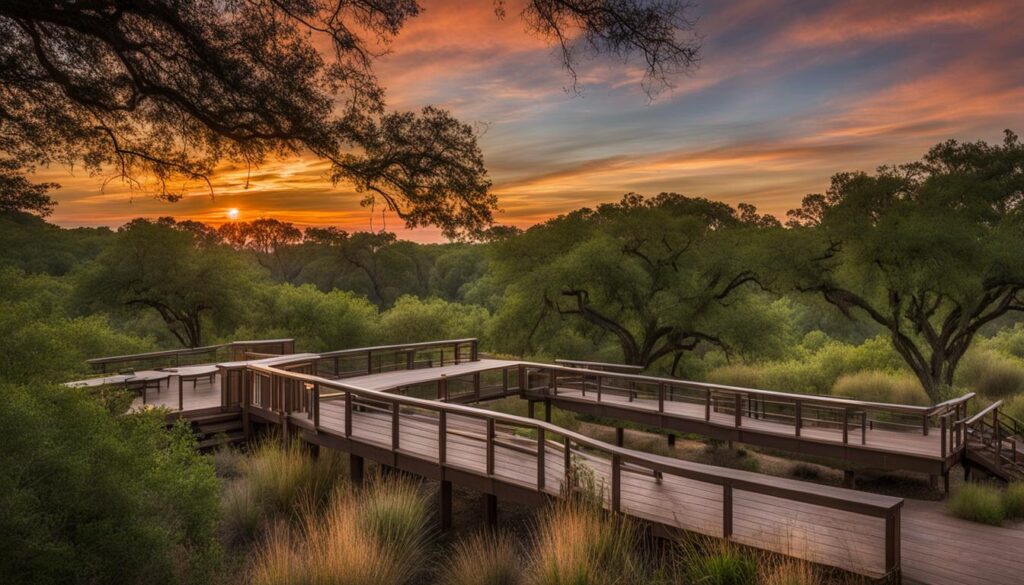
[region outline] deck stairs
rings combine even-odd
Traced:
[[[964,465],[981,470],[994,477],[1007,482],[1024,481],[1024,424],[1001,410],[1001,401],[965,421],[964,428],[966,447],[964,451]]]
[[[200,449],[212,449],[224,445],[234,444],[245,440],[242,417],[240,412],[227,412],[195,417],[190,417],[189,421],[199,441],[198,445]]]

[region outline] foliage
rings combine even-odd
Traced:
[[[514,539],[508,533],[497,531],[482,531],[459,540],[454,546],[444,565],[441,582],[445,585],[520,585],[524,581],[522,567],[523,560]]]
[[[225,328],[237,321],[243,299],[248,296],[257,277],[245,262],[225,247],[199,247],[192,233],[163,224],[140,219],[131,222],[121,229],[115,239],[79,277],[79,294],[84,302],[96,308],[135,312],[154,311],[161,317],[169,330],[184,347],[202,346],[204,326],[212,324]]]
[[[249,571],[249,581],[257,585],[281,585],[293,583],[314,583],[324,585],[400,585],[407,582],[418,570],[418,564],[422,557],[428,522],[425,500],[415,485],[398,480],[372,482],[366,490],[356,493],[349,489],[338,489],[324,508],[306,508],[301,517],[299,529],[280,523],[257,550],[254,561]]]
[[[841,173],[834,176],[828,193],[807,195],[801,208],[790,212],[791,226],[773,249],[780,279],[795,290],[817,294],[848,316],[862,316],[885,328],[893,344],[933,401],[940,400],[944,387],[952,386],[957,365],[982,327],[1012,311],[1024,310],[1018,295],[1024,288],[1024,258],[1014,252],[1024,244],[1024,233],[1020,229],[1023,210],[1018,201],[1024,181],[1024,145],[1008,130],[1002,144],[943,142],[930,149],[921,161],[895,167],[881,167],[876,174]]]
[[[896,375],[877,371],[864,371],[853,374],[846,374],[838,379],[832,389],[832,394],[836,396],[845,397],[863,401],[925,406],[929,404],[930,400],[917,379],[911,375],[905,374]]]
[[[529,581],[537,585],[607,585],[619,583],[632,583],[643,578],[644,566],[633,547],[637,539],[637,529],[623,516],[607,515],[597,507],[572,499],[557,504],[540,520],[534,545]]]
[[[423,300],[412,296],[403,296],[396,301],[395,305],[383,313],[380,320],[380,340],[387,344],[408,343],[444,339],[458,339],[478,336],[483,331],[490,316],[487,310],[481,307],[449,302],[435,298]]]
[[[0,214],[0,267],[7,266],[17,268],[29,273],[46,273],[59,276],[68,273],[74,268],[94,258],[112,238],[113,232],[107,228],[84,228],[64,229],[46,222],[42,218],[25,213]]]
[[[0,159],[0,216],[18,213],[30,213],[45,217],[52,213],[55,203],[47,192],[60,187],[55,183],[33,183],[20,174],[21,165],[10,159]]]
[[[8,581],[23,583],[199,583],[208,581],[220,555],[216,540],[218,484],[209,460],[197,453],[189,427],[180,424],[166,432],[162,412],[113,416],[99,403],[81,391],[55,386],[6,386],[0,388],[6,403],[0,414],[3,448],[0,457],[0,542],[0,570]]]
[[[5,283],[0,289],[0,379],[10,382],[24,382],[32,380],[55,381],[67,381],[72,374],[87,372],[85,359],[102,355],[115,355],[144,351],[152,347],[149,342],[120,333],[112,329],[103,315],[93,315],[82,317],[70,317],[68,302],[72,290],[66,281],[47,275],[27,275],[16,269],[0,268],[0,281]]]
[[[969,483],[962,486],[948,497],[947,506],[952,515],[966,520],[993,525],[1001,525],[1006,515],[1002,500],[1002,494],[998,488],[990,485],[975,483]]]
[[[758,566],[756,556],[734,544],[728,542],[701,538],[692,538],[682,543],[684,568],[689,582],[704,585],[756,585],[758,578]]]
[[[1003,495],[1003,503],[1006,519],[1019,520],[1024,519],[1024,483],[1018,482],[1011,482],[1007,487]]]
[[[772,322],[756,322],[757,328],[735,331],[737,325],[754,321],[744,316],[764,302],[749,291],[757,276],[743,261],[741,241],[757,236],[763,217],[747,220],[726,204],[665,193],[650,199],[634,194],[626,195],[620,203],[579,210],[531,228],[524,235],[497,243],[495,250],[495,270],[507,286],[506,301],[497,318],[518,334],[504,338],[503,349],[516,353],[530,353],[543,346],[549,327],[571,327],[589,337],[601,337],[619,344],[623,362],[648,367],[664,358],[676,364],[683,354],[705,343],[741,349],[771,328]]]
[[[1010,357],[1004,354],[989,350],[971,351],[964,358],[956,377],[959,385],[967,387],[990,399],[995,399],[1012,396],[1024,392],[1024,362],[1017,358]]]

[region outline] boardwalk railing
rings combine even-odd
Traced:
[[[399,370],[439,367],[479,360],[478,341],[474,338],[391,345],[332,351],[320,354],[314,371],[321,376],[335,379],[339,379]]]
[[[275,339],[271,340],[237,341],[229,343],[195,348],[187,348],[90,359],[86,361],[95,371],[103,373],[116,373],[128,370],[151,369],[213,363],[217,362],[248,359],[247,354],[278,355],[294,353],[294,339]]]
[[[1006,480],[1024,480],[1024,456],[1020,453],[1024,446],[1024,424],[1003,410],[1004,401],[1000,400],[993,403],[972,416],[958,421],[956,425],[956,434],[960,440],[972,448],[972,455],[981,457],[994,467],[994,471]]]
[[[868,429],[876,428],[927,436],[934,431],[941,433],[942,457],[951,456],[963,448],[963,441],[954,431],[954,422],[959,420],[967,413],[967,404],[974,396],[973,392],[931,407],[871,402],[835,397],[789,393],[587,369],[526,363],[527,388],[532,393],[554,397],[560,394],[574,394],[600,403],[606,401],[621,405],[642,401],[653,406],[658,413],[673,412],[673,405],[691,405],[694,412],[702,412],[705,422],[726,414],[734,428],[742,428],[746,420],[762,420],[789,425],[797,438],[809,427],[831,428],[842,431],[842,444],[865,443]]]
[[[451,403],[371,390],[309,374],[250,364],[246,369],[248,380],[243,412],[263,413],[269,420],[288,421],[321,434],[333,434],[349,442],[363,443],[438,467],[485,478],[493,485],[506,484],[555,496],[582,466],[599,479],[607,508],[670,526],[733,540],[751,546],[874,576],[898,574],[900,563],[899,528],[902,500],[682,461],[617,447],[542,421]]]

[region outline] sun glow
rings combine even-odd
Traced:
[[[234,220],[238,219],[240,213],[237,208],[231,208],[226,211],[226,216],[228,220]]]

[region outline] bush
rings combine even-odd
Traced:
[[[634,526],[623,516],[608,516],[596,507],[572,500],[559,503],[541,519],[537,532],[531,568],[531,582],[537,585],[603,585],[622,582],[631,583],[642,579],[643,566],[637,559],[633,546],[637,536]]]
[[[743,364],[730,364],[710,371],[707,375],[707,381],[711,383],[715,384],[748,388],[764,388],[764,372],[759,368],[754,366]]]
[[[1017,520],[1024,518],[1024,483],[1015,482],[1008,485],[1003,495],[1003,503],[1006,518]]]
[[[453,549],[443,573],[442,582],[446,585],[519,585],[522,581],[522,561],[515,541],[507,533],[484,531],[458,542]]]
[[[976,392],[989,398],[994,399],[1015,395],[1024,391],[1024,365],[1017,359],[991,351],[978,351],[969,353],[963,361],[957,373],[958,384],[972,388]]]
[[[917,379],[908,374],[893,374],[876,371],[865,371],[860,373],[842,375],[835,383],[831,393],[834,395],[863,401],[913,405],[929,405],[931,401]]]
[[[753,554],[726,541],[712,541],[708,539],[701,539],[695,542],[684,542],[684,551],[685,573],[690,583],[705,585],[757,585],[758,571],[757,559]]]
[[[796,478],[804,480],[815,480],[820,479],[820,471],[818,467],[806,463],[798,462],[793,465],[790,470],[790,475]]]
[[[951,514],[962,519],[993,525],[1001,525],[1006,515],[1003,504],[1002,495],[998,488],[988,485],[971,483],[965,485],[951,495],[948,501],[948,508]]]
[[[248,489],[252,490],[255,498],[262,505],[267,516],[290,514],[301,504],[305,505],[311,502],[322,503],[327,499],[344,477],[344,464],[340,455],[331,450],[316,458],[311,457],[303,448],[299,441],[292,441],[285,445],[273,438],[260,443],[241,465],[241,471]]]
[[[194,438],[186,424],[178,424],[167,432],[162,412],[112,416],[103,405],[83,392],[61,386],[6,386],[0,386],[5,403],[0,410],[0,544],[0,572],[7,583],[200,583],[208,581],[220,558],[216,537],[219,485],[209,459],[197,453]]]
[[[423,557],[428,518],[425,501],[414,485],[400,480],[372,482],[366,490],[358,492],[342,488],[336,490],[324,507],[306,506],[301,516],[300,529],[294,529],[285,524],[278,524],[258,551],[249,571],[249,581],[256,585],[288,585],[298,583],[313,583],[319,585],[402,585],[413,577]]]

